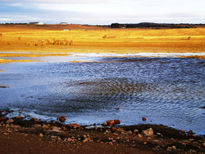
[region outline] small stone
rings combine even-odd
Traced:
[[[176,150],[176,146],[172,146],[172,149],[175,150]]]
[[[31,118],[31,121],[38,122],[39,122],[39,119],[35,118]]]
[[[205,142],[201,144],[204,146],[205,148]]]
[[[117,130],[117,128],[116,127],[112,127],[111,129],[113,132]]]
[[[60,132],[61,131],[60,128],[56,127],[54,127],[53,126],[52,131],[56,132]]]
[[[114,109],[118,110],[121,108],[117,107]]]
[[[114,120],[114,124],[120,124],[120,120],[116,119]]]
[[[67,119],[63,116],[59,116],[61,117],[58,117],[58,120],[61,122],[65,122],[66,120]]]
[[[113,120],[109,120],[105,122],[110,126],[114,125],[115,123],[115,121]]]
[[[146,121],[147,119],[144,117],[142,117],[142,121]]]
[[[41,137],[43,137],[43,134],[41,133],[38,135]]]
[[[110,145],[113,145],[113,142],[109,142]]]
[[[21,109],[20,111],[19,109],[18,113],[22,113]]]
[[[154,132],[152,128],[148,128],[150,129],[144,130],[142,132],[145,136],[149,136],[150,137],[154,135]]]
[[[70,138],[67,139],[68,142],[72,142],[74,140]]]
[[[83,141],[83,143],[85,143],[89,141],[89,138],[85,138]]]
[[[138,129],[134,129],[133,133],[134,132],[136,134],[140,131]]]
[[[137,135],[138,138],[142,138],[143,136],[140,134]]]
[[[128,133],[130,135],[132,135],[133,134],[131,130],[129,130]]]
[[[148,144],[146,143],[148,142],[144,142],[144,145]]]
[[[21,116],[17,116],[14,118],[19,119],[23,119],[23,117]]]
[[[191,130],[189,130],[188,132],[188,136],[189,134],[190,136],[194,134],[195,133]]]
[[[47,126],[49,125],[43,124],[42,128],[46,129],[50,128]]]
[[[6,122],[7,124],[12,123],[15,121],[12,119],[8,119]]]
[[[40,124],[36,124],[32,126],[35,128],[41,128],[41,125]]]

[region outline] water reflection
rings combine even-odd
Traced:
[[[51,119],[63,114],[68,117],[66,122],[77,122],[81,124],[101,123],[109,119],[120,118],[123,124],[133,124],[142,123],[141,117],[146,116],[148,120],[152,120],[152,123],[160,123],[181,129],[192,129],[199,133],[204,133],[205,111],[199,107],[204,106],[205,98],[205,60],[169,58],[153,58],[131,57],[116,57],[96,58],[92,60],[98,62],[82,63],[54,62],[48,63],[16,63],[1,65],[0,68],[6,70],[0,74],[0,83],[4,83],[4,85],[9,85],[9,88],[0,88],[0,96],[1,98],[0,107],[20,108],[30,114],[37,116],[43,119]],[[115,107],[119,107],[121,110],[115,110]]]

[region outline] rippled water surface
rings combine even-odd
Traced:
[[[46,120],[56,119],[59,115],[65,115],[67,118],[67,123],[74,122],[87,125],[94,123],[101,123],[110,119],[120,119],[122,123],[127,125],[143,123],[141,118],[145,116],[148,120],[144,123],[162,124],[170,126],[175,128],[188,130],[192,129],[199,134],[205,134],[205,109],[199,108],[205,105],[205,60],[172,58],[157,58],[123,57],[90,57],[88,62],[76,63],[56,61],[49,62],[23,63],[13,63],[0,65],[0,69],[4,71],[0,73],[0,85],[6,85],[10,88],[0,88],[0,108],[22,109],[25,114],[29,114],[40,118]],[[117,106],[121,110],[115,110]]]

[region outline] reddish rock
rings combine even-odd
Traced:
[[[18,113],[22,113],[21,109],[20,111],[19,109]]]
[[[118,110],[121,108],[117,107],[114,109]]]
[[[133,132],[137,134],[139,131],[138,129],[135,129]]]
[[[109,120],[105,122],[110,126],[114,125],[115,123],[115,121],[113,120]]]
[[[74,123],[66,125],[70,128],[75,128],[73,129],[80,128],[80,124],[79,126],[77,123]]]
[[[188,133],[188,135],[193,135],[195,133],[191,130],[189,130]]]
[[[32,118],[31,121],[39,122],[39,119],[35,118]]]
[[[101,125],[105,126],[108,126],[107,122],[106,122]]]
[[[58,117],[58,120],[61,122],[65,122],[66,120],[67,119],[63,116],[59,116],[61,117]]]
[[[143,136],[140,134],[137,135],[138,138],[142,138]]]
[[[117,128],[116,127],[112,127],[111,130],[113,131],[117,131]]]
[[[0,115],[1,115],[3,111],[0,110]]]
[[[148,128],[150,129],[144,130],[142,132],[145,136],[149,136],[150,137],[154,135],[154,132],[152,128]]]
[[[114,121],[115,124],[120,124],[120,120],[116,119]]]
[[[147,120],[146,117],[142,117],[142,121],[146,121]]]

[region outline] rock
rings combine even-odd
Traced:
[[[114,109],[118,110],[121,108],[117,107]]]
[[[83,141],[83,143],[85,143],[89,141],[89,138],[85,138]]]
[[[131,130],[129,130],[128,133],[130,135],[132,135],[133,134]]]
[[[54,127],[53,126],[52,131],[57,132],[61,132],[60,128],[58,127]]]
[[[1,111],[0,109],[0,116],[3,112],[2,109]]]
[[[172,149],[175,150],[176,150],[176,146],[172,146]]]
[[[72,124],[68,124],[67,127],[77,129],[75,128],[80,128],[80,125],[76,124],[78,123],[74,123]]]
[[[144,130],[142,132],[145,136],[149,136],[150,137],[154,135],[154,132],[152,128],[148,128],[150,129]]]
[[[7,124],[12,123],[15,121],[12,119],[8,119],[6,122]]]
[[[68,138],[67,140],[68,142],[72,142],[74,140],[72,138]]]
[[[144,117],[142,117],[142,121],[146,121],[147,119]]]
[[[171,146],[173,147],[168,147],[167,150],[168,151],[176,150],[176,146]]]
[[[120,120],[116,119],[114,121],[115,124],[120,124]]]
[[[65,122],[66,120],[67,119],[63,116],[59,116],[61,117],[58,117],[58,120],[61,122]]]
[[[115,123],[115,121],[113,120],[109,120],[105,122],[110,126],[114,125]]]
[[[106,122],[101,125],[105,126],[108,126],[107,122]]]
[[[134,132],[136,134],[140,131],[138,129],[134,129],[133,133]]]
[[[23,119],[23,117],[21,116],[17,116],[13,118],[17,119]]]
[[[43,134],[41,133],[40,132],[39,137],[43,137]]]
[[[33,127],[36,128],[41,128],[41,125],[39,124],[34,124]]]
[[[42,128],[46,129],[50,128],[47,126],[49,125],[43,124]]]
[[[31,118],[31,121],[38,122],[39,122],[39,119],[35,118]]]
[[[205,142],[201,144],[204,146],[205,148]]]
[[[117,131],[117,128],[116,127],[112,127],[111,129],[113,132]]]
[[[204,109],[205,109],[205,106],[203,106],[199,108]]]
[[[143,136],[140,134],[137,135],[138,138],[142,138]]]
[[[21,109],[20,111],[19,109],[18,113],[22,113]]]
[[[113,142],[109,142],[110,145],[113,145]]]
[[[192,136],[194,133],[192,130],[189,130],[188,133],[188,135]]]

